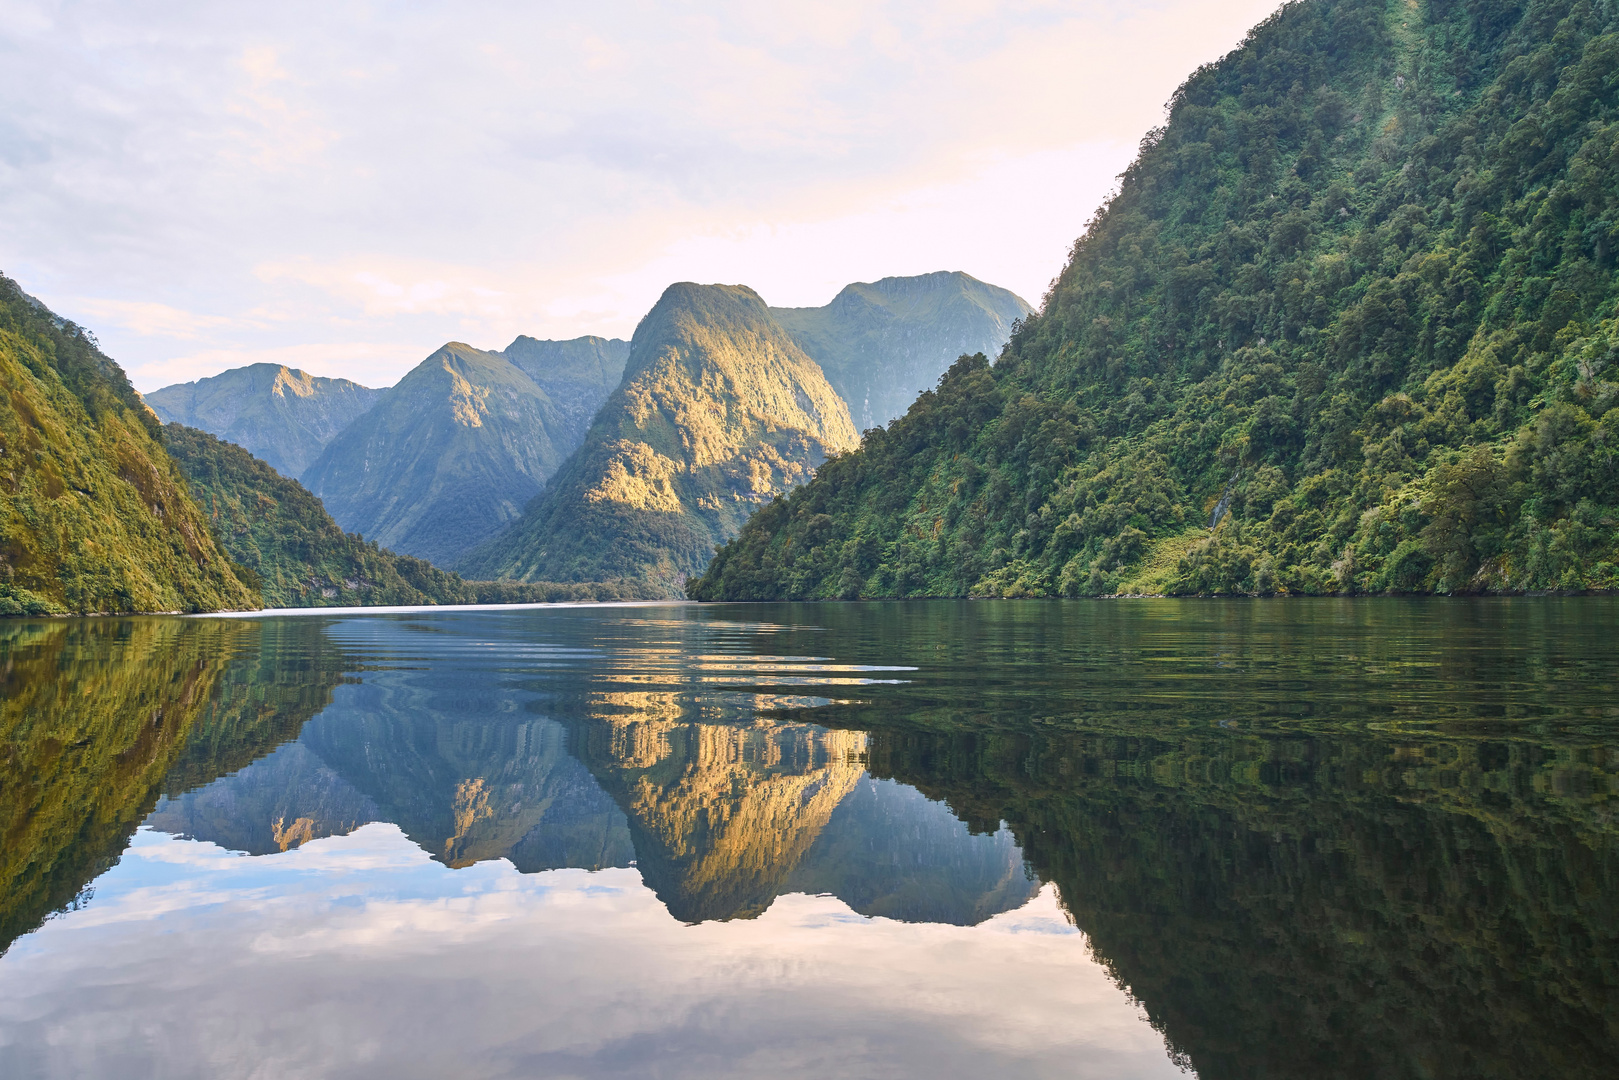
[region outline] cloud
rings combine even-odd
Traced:
[[[1020,1],[653,4],[291,2],[258,9],[201,2],[12,2],[0,34],[0,89],[11,107],[0,137],[0,267],[68,316],[89,324],[145,390],[204,350],[219,358],[317,343],[410,342],[418,359],[449,337],[496,344],[517,334],[626,333],[672,279],[747,281],[777,304],[823,303],[844,282],[959,267],[1037,300],[1083,224],[1175,86],[1197,65],[1233,47],[1275,0],[1157,0],[1137,5]],[[155,312],[202,313],[165,328]]]

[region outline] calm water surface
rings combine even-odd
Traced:
[[[1570,598],[1476,601],[1038,602],[610,607],[0,623],[0,1076],[26,1077],[1303,1077],[1613,1077],[1619,1054],[1619,601]]]

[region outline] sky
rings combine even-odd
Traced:
[[[1135,4],[1032,0],[819,0],[815,3],[346,2],[0,2],[0,269],[60,314],[88,327],[143,391],[262,361],[385,387],[449,339],[498,350],[517,337],[626,336],[672,281],[749,284],[774,306],[822,305],[848,282],[953,269],[1013,290],[1037,306],[1072,246],[1186,75],[1234,48],[1277,0],[1151,0]]]

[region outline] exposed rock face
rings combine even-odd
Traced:
[[[805,482],[828,456],[854,447],[856,436],[845,405],[816,365],[778,324],[757,294],[745,287],[683,283],[671,286],[636,330],[623,382],[597,415],[584,442],[547,491],[515,526],[465,560],[459,569],[477,576],[568,581],[639,579],[676,596],[684,578],[705,566],[716,544],[734,536],[752,509]]]
[[[1031,306],[1012,292],[980,281],[962,272],[939,272],[909,277],[889,277],[873,283],[854,283],[845,287],[830,304],[819,308],[772,308],[772,313],[804,351],[820,364],[828,380],[847,403],[858,430],[880,426],[903,414],[919,393],[932,388],[951,363],[963,354],[997,355],[1011,335],[1013,323],[1030,314]]]
[[[199,429],[241,446],[289,478],[301,475],[336,435],[375,404],[383,392],[347,380],[312,376],[301,370],[263,362],[192,382],[169,386],[144,396],[147,403],[162,420]]]
[[[341,526],[389,548],[447,566],[515,520],[565,458],[567,421],[544,390],[505,356],[449,342],[383,394],[376,406],[335,438],[302,478]]]
[[[597,411],[621,382],[631,343],[624,340],[587,336],[565,341],[541,340],[519,335],[501,354],[537,383],[551,399],[563,419],[562,441],[569,453],[582,442]]]

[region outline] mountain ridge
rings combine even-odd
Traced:
[[[384,394],[373,408],[337,436],[300,478],[345,530],[360,533],[393,550],[446,566],[519,516],[524,505],[538,493],[565,456],[551,435],[566,425],[548,395],[529,376],[503,356],[452,341],[434,352]]]
[[[581,443],[596,412],[620,382],[629,353],[629,342],[622,339],[607,339],[589,335],[567,340],[542,340],[520,334],[501,354],[535,381],[551,399],[563,417],[561,442],[571,451]]]
[[[376,403],[383,392],[343,379],[318,377],[285,365],[262,363],[231,369],[214,376],[164,387],[143,397],[162,421],[197,428],[240,445],[285,476],[296,477],[309,467],[333,438]]]

